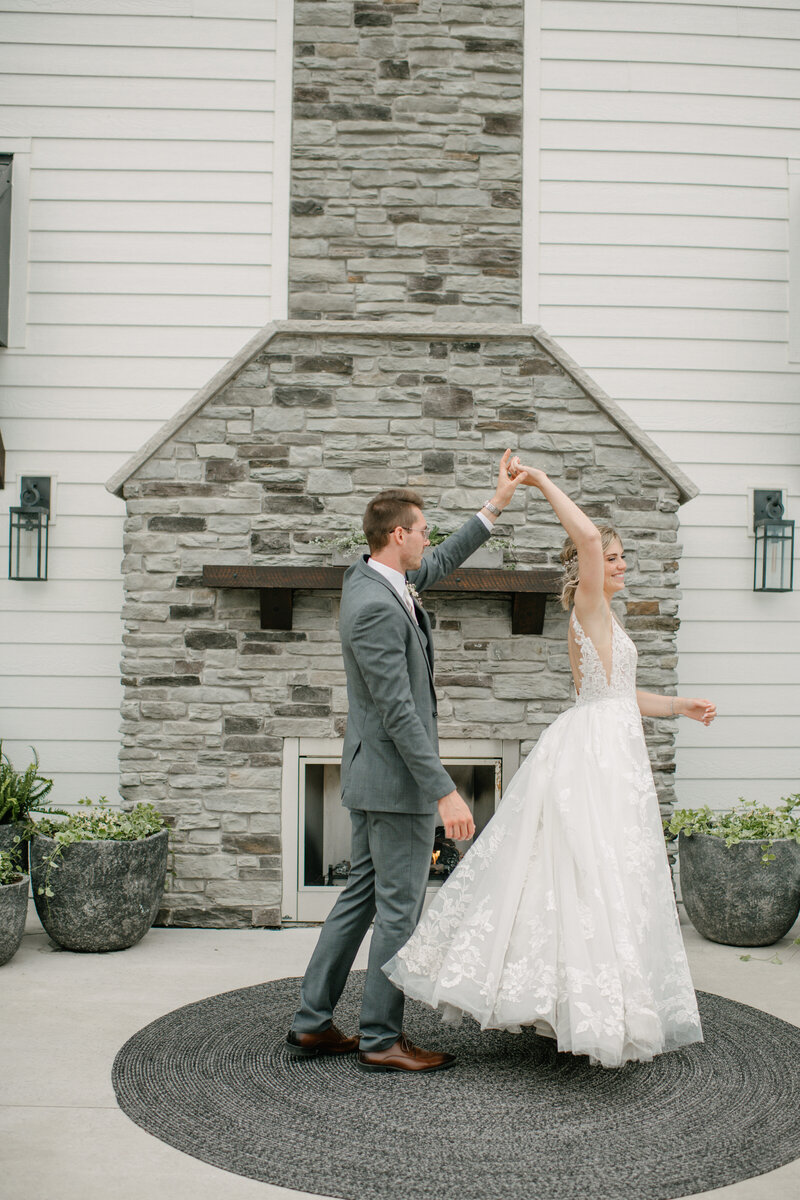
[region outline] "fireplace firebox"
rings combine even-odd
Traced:
[[[340,799],[340,766],[342,743],[341,739],[288,738],[284,740],[283,785],[283,917],[289,920],[324,921],[349,874],[350,818]],[[443,740],[440,746],[441,759],[473,812],[478,837],[493,814],[504,789],[519,765],[519,742],[499,739]],[[432,897],[472,843],[448,840],[440,826],[436,832],[427,891]]]

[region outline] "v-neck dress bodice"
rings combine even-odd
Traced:
[[[615,617],[612,614],[611,655],[611,669],[608,673],[592,640],[584,631],[573,608],[570,622],[580,654],[579,667],[581,681],[578,689],[577,704],[584,704],[599,700],[616,699],[636,701],[636,672],[638,655],[634,644]]]

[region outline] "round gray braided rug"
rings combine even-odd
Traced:
[[[698,993],[706,1043],[615,1071],[589,1067],[587,1059],[556,1052],[553,1042],[532,1034],[482,1033],[472,1021],[451,1028],[422,1005],[408,1001],[405,1026],[413,1042],[456,1053],[459,1063],[451,1070],[422,1076],[363,1074],[352,1056],[301,1061],[285,1053],[284,1038],[299,997],[299,979],[284,979],[215,996],[171,1012],[140,1031],[123,1046],[114,1062],[113,1081],[120,1107],[139,1126],[178,1149],[229,1171],[288,1188],[349,1200],[664,1200],[713,1189],[770,1170],[800,1156],[800,1029],[761,1012],[715,995]],[[345,1032],[355,1032],[363,973],[353,974],[335,1015]]]

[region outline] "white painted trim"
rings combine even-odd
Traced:
[[[524,324],[537,323],[539,319],[540,229],[540,165],[541,155],[540,132],[541,66],[540,48],[541,40],[541,0],[524,0],[523,101],[522,166],[522,208],[521,303],[521,320]]]
[[[788,274],[788,358],[791,363],[800,362],[800,159],[789,159],[787,165],[788,169],[789,225]]]
[[[27,329],[28,275],[28,254],[31,138],[0,138],[0,153],[13,154],[10,253],[9,311],[8,346],[0,349],[0,351],[25,348]]]
[[[282,320],[288,316],[288,296],[291,172],[293,69],[294,14],[294,0],[282,0],[277,9],[276,40],[275,105],[273,140],[272,254],[271,287],[271,320]]]
[[[281,915],[283,920],[297,920],[298,896],[298,829],[297,798],[299,790],[300,739],[286,737],[283,742],[282,790],[281,811],[282,889]]]

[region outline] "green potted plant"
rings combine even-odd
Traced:
[[[39,758],[32,746],[33,760],[23,772],[18,772],[2,749],[2,743],[0,739],[0,852],[9,850],[18,842],[20,849],[20,865],[26,871],[28,852],[27,843],[30,813],[42,810],[42,802],[52,788],[53,781],[39,775]]]
[[[709,808],[677,811],[664,822],[669,836],[677,837],[682,898],[687,914],[700,934],[710,940],[736,946],[770,945],[786,935],[800,913],[800,795],[792,795],[773,807],[743,800],[727,811],[714,812]]]
[[[86,800],[62,822],[47,816],[37,823],[31,842],[31,874],[35,904],[45,930],[56,943],[69,950],[95,952],[123,949],[136,944],[152,926],[160,906],[167,866],[168,834],[163,817],[150,804],[139,804],[130,811],[112,810],[102,797],[96,806]]]
[[[0,852],[0,965],[4,965],[13,957],[20,945],[24,931],[27,909],[29,877],[20,870],[16,852]]]

